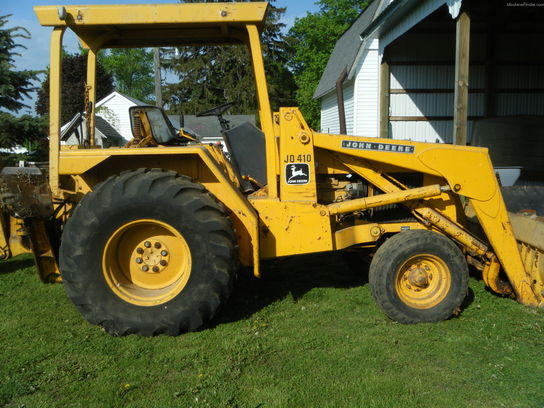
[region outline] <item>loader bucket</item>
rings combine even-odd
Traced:
[[[544,217],[537,217],[534,215],[525,215],[517,213],[509,213],[510,218],[515,237],[516,237],[522,260],[527,275],[531,281],[531,286],[535,294],[541,305],[544,304]]]

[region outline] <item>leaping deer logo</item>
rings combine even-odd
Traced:
[[[308,175],[304,173],[302,168],[297,170],[296,165],[291,165],[291,173],[292,171],[291,177],[289,177],[288,181],[290,181],[294,178],[296,177],[303,176],[307,177]]]

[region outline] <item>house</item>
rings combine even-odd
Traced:
[[[492,2],[473,0],[374,0],[338,40],[314,95],[321,103],[321,131],[326,132],[419,141],[465,144],[470,142],[490,147],[493,161],[501,160],[508,165],[526,165],[506,158],[512,147],[516,145],[530,163],[541,170],[544,162],[543,134],[544,110],[544,8],[530,2]]]
[[[130,120],[128,113],[129,108],[135,106],[144,106],[149,104],[115,91],[96,103],[96,117],[102,117],[127,141],[132,138],[132,134]]]
[[[72,120],[61,127],[61,144],[66,145],[82,145],[85,143],[87,131],[85,119],[81,113],[77,113]],[[95,118],[95,141],[96,145],[102,147],[121,146],[127,143],[126,141],[117,130],[110,125],[104,118],[97,116]]]

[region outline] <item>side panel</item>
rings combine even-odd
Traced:
[[[312,133],[309,127],[300,116],[296,114],[296,109],[286,108],[280,108],[280,116],[280,199],[283,201],[295,201],[311,203],[317,203],[316,185],[315,156],[315,150],[313,146]]]
[[[261,225],[260,232],[260,257],[264,259],[292,255],[333,250],[333,236],[329,214],[320,206],[313,206],[306,203],[282,202],[275,200],[255,199],[250,201],[259,213]]]

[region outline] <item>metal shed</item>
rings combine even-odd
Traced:
[[[508,1],[493,2],[472,0],[375,0],[339,40],[314,96],[322,101],[322,131],[391,138],[463,144],[472,142],[490,147],[492,159],[506,165],[527,165],[516,161],[504,146],[516,144],[524,157],[535,167],[544,162],[544,55],[544,6],[539,3]],[[344,54],[343,48],[351,48],[355,59],[339,61],[337,56]],[[347,73],[340,89],[329,78],[341,79],[344,68]],[[359,38],[352,36],[355,25],[360,28]],[[347,126],[341,130],[341,119],[344,114]],[[346,107],[352,104],[349,109],[342,109],[342,101]]]

